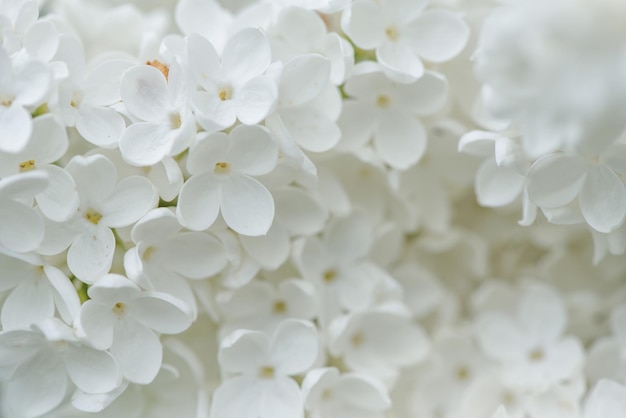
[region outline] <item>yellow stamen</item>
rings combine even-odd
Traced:
[[[277,301],[276,301],[273,306],[273,312],[279,314],[285,313],[286,312],[287,306],[285,302],[281,300]]]
[[[336,277],[337,274],[335,270],[331,269],[330,269],[323,273],[323,275],[322,278],[325,283],[330,283],[334,281]]]
[[[266,379],[270,379],[274,377],[274,368],[270,366],[265,366],[260,368],[259,375],[260,377]]]
[[[224,174],[229,173],[230,169],[230,167],[228,163],[226,162],[218,162],[215,164],[214,171],[217,174]]]
[[[169,74],[169,67],[163,63],[157,60],[153,60],[151,61],[147,61],[146,64],[156,68],[157,69],[163,74],[166,80],[168,80]]]
[[[29,160],[19,163],[19,171],[22,172],[23,172],[35,169],[35,160]]]
[[[376,104],[379,107],[384,109],[388,108],[390,104],[390,100],[388,96],[384,95],[381,95],[377,97]]]
[[[95,225],[97,225],[101,219],[102,215],[95,211],[91,209],[90,209],[86,212],[85,217],[86,219]]]
[[[386,34],[389,39],[393,41],[397,40],[399,37],[399,33],[396,27],[390,26],[385,31]]]

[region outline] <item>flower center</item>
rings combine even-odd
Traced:
[[[20,173],[21,172],[23,172],[35,169],[35,160],[26,160],[28,161],[24,161],[18,164]]]
[[[384,109],[388,108],[390,104],[390,100],[388,96],[384,95],[381,95],[377,97],[376,101],[376,105],[381,108]]]
[[[354,334],[351,338],[351,343],[354,347],[358,347],[362,346],[365,340],[364,336],[361,332]]]
[[[275,302],[273,306],[273,312],[279,314],[285,313],[286,312],[287,306],[285,302],[281,300],[279,300]]]
[[[259,371],[259,376],[264,379],[270,379],[274,377],[275,371],[273,367],[269,366],[263,366]]]
[[[169,114],[170,124],[171,128],[173,129],[177,129],[181,127],[182,125],[182,121],[180,113],[176,112]]]
[[[118,316],[122,316],[124,313],[126,309],[126,305],[123,303],[119,302],[117,303],[116,303],[112,309],[113,313],[117,315]]]
[[[90,222],[96,225],[98,224],[102,217],[102,215],[92,209],[89,209],[85,214],[85,218]]]
[[[325,283],[329,283],[333,282],[336,278],[337,274],[335,270],[331,269],[328,270],[323,273],[323,274],[322,278]]]
[[[388,38],[393,41],[397,40],[399,37],[399,32],[397,28],[393,26],[392,26],[385,28],[385,33]]]
[[[214,168],[214,172],[217,174],[226,174],[230,172],[230,165],[226,162],[217,162]]]
[[[146,64],[147,65],[157,68],[164,76],[166,80],[168,80],[169,74],[169,67],[163,63],[157,60],[153,60],[151,61],[147,61]]]
[[[545,355],[544,351],[540,348],[537,348],[529,353],[529,359],[534,362],[538,362],[544,359]]]
[[[218,96],[221,101],[225,101],[231,99],[232,97],[232,89],[227,87],[223,88],[218,91]]]
[[[470,373],[467,367],[463,366],[460,366],[456,371],[456,376],[459,381],[463,381],[467,380],[470,374]]]

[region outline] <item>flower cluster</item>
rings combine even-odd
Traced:
[[[626,410],[626,225],[626,156],[625,7],[620,0],[514,0],[498,3],[488,0],[114,0],[0,0],[0,416],[8,418],[233,418],[623,418]]]

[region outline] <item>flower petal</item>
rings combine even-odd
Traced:
[[[12,291],[6,299],[2,308],[2,325],[4,330],[15,329],[28,329],[31,325],[54,315],[55,309],[50,287],[45,278],[40,276],[35,280],[28,280],[23,282]]]
[[[328,82],[330,74],[330,61],[321,55],[315,54],[298,55],[285,64],[280,82],[279,103],[282,106],[293,106],[300,105],[309,101],[320,95]]]
[[[245,174],[253,176],[263,175],[269,173],[276,165],[278,154],[278,146],[271,138],[266,130],[259,126],[255,125],[251,126],[241,125],[233,129],[229,136],[229,148],[226,156],[226,160],[232,163],[235,168]]]
[[[113,110],[108,108],[85,104],[81,106],[76,115],[76,128],[83,138],[89,142],[100,147],[107,148],[116,148],[123,132],[126,126],[123,117]]]
[[[82,232],[72,244],[69,249],[67,256],[67,263],[69,268],[76,277],[87,283],[92,283],[99,278],[109,272],[112,264],[113,256],[115,249],[115,238],[111,230],[106,225],[99,225]]]
[[[75,214],[79,206],[79,196],[76,189],[76,185],[72,177],[64,170],[60,167],[50,164],[40,168],[40,169],[48,174],[50,183],[47,189],[35,196],[39,208],[45,217],[53,221],[58,222],[62,222],[67,220]]]
[[[586,176],[586,168],[585,163],[582,159],[570,157],[559,154],[553,154],[538,159],[531,167],[527,175],[527,182],[526,186],[530,200],[538,206],[542,208],[552,209],[561,207],[566,205],[574,199],[581,189]]]
[[[70,344],[65,355],[65,365],[69,376],[73,383],[81,390],[87,393],[104,393],[114,390],[121,382],[121,377],[115,361],[109,353],[105,351],[100,351],[89,347]]]
[[[353,3],[351,7],[346,9],[342,16],[341,26],[344,31],[359,48],[368,50],[373,49],[384,39],[384,22],[381,18],[382,14],[381,6],[377,2],[369,0],[358,0]]]
[[[163,74],[157,68],[147,65],[142,65],[131,68],[124,72],[121,82],[120,89],[121,97],[127,109],[135,116],[144,121],[155,122],[161,122],[166,115],[169,104],[169,98],[167,82]]]
[[[301,108],[281,109],[280,114],[286,128],[296,142],[303,148],[309,151],[316,152],[322,152],[327,151],[337,144],[341,136],[341,132],[338,126],[328,116],[321,112],[312,108],[302,107]]]
[[[164,157],[170,153],[172,146],[172,142],[168,135],[171,131],[168,126],[161,123],[145,122],[139,122],[131,125],[124,130],[119,141],[119,147],[125,161],[133,165],[140,166],[150,166],[159,163]]]
[[[512,202],[519,196],[522,191],[524,183],[524,177],[515,171],[504,167],[499,167],[493,159],[488,159],[482,163],[476,174],[475,183],[475,191],[477,198],[479,204],[486,207],[499,207],[504,206]]]
[[[221,343],[218,356],[219,363],[222,369],[230,373],[241,373],[251,375],[259,372],[260,367],[271,366],[271,364],[267,364],[269,357],[269,347],[270,343],[266,335],[260,332],[244,330],[239,329],[226,337]]]
[[[114,337],[114,341],[110,351],[117,363],[124,377],[133,383],[146,384],[151,383],[158,373],[161,367],[163,353],[163,349],[160,341],[156,334],[148,328],[132,320],[128,320],[116,327]]]
[[[408,29],[409,33],[409,38],[415,51],[423,58],[432,62],[444,62],[450,60],[461,52],[465,47],[468,41],[470,32],[467,24],[457,15],[444,10],[427,10],[420,15],[411,25]]]
[[[182,225],[189,229],[197,231],[205,230],[213,224],[217,218],[220,208],[220,185],[215,177],[212,173],[206,173],[193,176],[184,184],[180,191],[176,213],[179,220]]]
[[[283,375],[293,375],[303,373],[313,365],[319,354],[319,340],[315,326],[311,322],[292,319],[287,319],[280,323],[276,330],[272,340],[270,352],[271,363],[275,368],[277,373]]]
[[[128,226],[135,222],[144,215],[157,204],[158,198],[157,194],[152,184],[145,177],[137,176],[131,176],[122,180],[100,208],[102,216],[101,222],[112,228],[116,228]]]
[[[212,276],[216,274],[224,268],[228,261],[225,251],[219,242],[209,234],[190,232],[183,232],[168,240],[166,249],[168,264],[173,270],[185,277],[193,279],[200,279]]]
[[[374,142],[377,152],[383,161],[395,168],[401,170],[407,169],[418,162],[424,153],[426,146],[426,131],[421,122],[414,118],[406,114],[396,111],[389,111],[382,116],[374,138]]]
[[[611,170],[604,163],[590,166],[586,180],[580,193],[580,208],[585,219],[590,226],[599,232],[608,233],[612,231],[621,225],[626,215],[626,187],[621,179]]]
[[[192,322],[191,312],[188,306],[178,299],[166,293],[149,292],[133,300],[133,314],[137,320],[143,325],[152,329],[159,333],[170,334],[176,334],[188,329]]]
[[[262,74],[269,66],[271,62],[271,50],[269,41],[266,35],[260,30],[256,28],[246,28],[237,33],[229,40],[224,49],[222,56],[222,74],[234,82],[245,82]]]
[[[518,315],[524,330],[535,338],[537,342],[546,344],[555,342],[563,333],[567,324],[567,314],[566,307],[556,291],[545,285],[536,284],[531,286],[524,291],[520,299]]]
[[[278,91],[276,84],[269,76],[260,76],[246,82],[241,88],[236,90],[233,94],[232,103],[238,119],[245,124],[252,125],[260,122],[273,111],[277,101]]]
[[[415,53],[406,41],[401,39],[394,41],[384,41],[376,50],[376,57],[385,74],[391,79],[403,83],[411,83],[424,75],[424,67],[422,61]]]
[[[243,235],[254,236],[265,235],[273,222],[275,209],[273,199],[271,193],[261,183],[254,179],[240,174],[232,174],[228,178],[224,179],[221,190],[221,210],[222,216],[227,225],[237,232]]]
[[[17,252],[26,252],[34,250],[42,243],[44,236],[44,225],[42,217],[31,208],[25,205],[11,200],[8,200],[0,203],[0,245]]]
[[[0,106],[0,151],[11,153],[16,153],[22,151],[27,145],[33,129],[31,116],[25,109],[17,105],[9,107]]]

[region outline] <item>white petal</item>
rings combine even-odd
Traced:
[[[117,318],[113,312],[111,306],[104,305],[100,302],[92,300],[88,300],[80,307],[79,320],[80,324],[79,327],[85,334],[90,343],[97,349],[104,350],[110,348],[113,342],[113,325]]]
[[[369,220],[364,213],[356,212],[350,216],[342,218],[336,218],[330,223],[325,235],[326,246],[330,256],[338,264],[346,264],[367,256],[372,246],[374,236],[371,224]]]
[[[493,156],[495,151],[495,144],[496,140],[502,137],[501,135],[496,133],[476,130],[477,131],[470,131],[462,136],[458,146],[458,151],[471,155],[489,157]]]
[[[589,168],[587,177],[580,193],[580,208],[585,219],[590,226],[599,232],[608,233],[612,231],[622,223],[626,214],[626,187],[621,179],[611,170],[605,164],[596,164]]]
[[[25,48],[29,55],[42,61],[47,62],[51,60],[56,52],[59,42],[58,33],[54,25],[51,21],[43,20],[39,20],[30,26],[24,36],[23,43]]]
[[[508,318],[501,314],[491,313],[479,318],[476,325],[476,331],[479,343],[485,353],[489,356],[497,360],[505,362],[518,360],[524,355],[524,351],[528,348],[529,343],[516,324]]]
[[[204,36],[219,47],[223,46],[223,38],[225,33],[228,33],[232,22],[232,16],[224,10],[220,3],[211,1],[209,2],[202,0],[181,0],[177,5],[175,12],[175,20],[182,33],[189,35],[190,34],[197,33]],[[217,40],[221,43],[216,44]]]
[[[270,137],[267,131],[259,126],[255,125],[251,126],[241,125],[233,129],[229,136],[229,146],[225,161],[231,162],[236,169],[247,175],[256,176],[269,173],[275,167],[278,156],[278,148],[276,144]]]
[[[7,384],[4,393],[8,408],[18,414],[18,416],[37,417],[45,415],[60,404],[65,396],[67,387],[67,375],[59,358],[44,350],[32,359],[20,366]]]
[[[68,374],[75,385],[81,390],[88,393],[103,393],[108,392],[116,388],[121,381],[121,377],[116,364],[111,355],[105,351],[101,351],[84,346],[70,344],[65,357],[65,363]]]
[[[131,239],[136,243],[143,241],[149,244],[157,243],[174,236],[182,229],[178,222],[174,213],[170,208],[157,208],[150,211],[136,223],[131,232]]]
[[[274,108],[277,101],[278,91],[276,84],[269,76],[260,76],[246,82],[241,88],[236,90],[233,94],[232,103],[238,119],[243,123],[251,125],[261,122]]]
[[[228,261],[226,254],[223,248],[217,240],[208,234],[191,232],[187,232],[179,234],[168,241],[166,250],[167,252],[168,265],[175,271],[185,277],[193,279],[201,279],[215,275],[225,267]]]
[[[341,115],[337,123],[341,132],[340,142],[336,145],[336,149],[353,151],[362,147],[370,140],[375,129],[379,122],[379,115],[374,107],[368,104],[350,100],[345,100],[343,106]]]
[[[42,243],[44,236],[44,225],[43,220],[39,214],[29,207],[14,201],[8,200],[0,203],[0,244],[9,249],[18,252],[26,252],[34,250]]]
[[[407,85],[399,86],[394,98],[399,106],[411,111],[419,115],[431,115],[441,110],[444,106],[448,97],[448,81],[443,75],[430,71],[426,71],[415,83]]]
[[[310,10],[298,7],[287,7],[281,10],[278,16],[275,28],[276,32],[284,36],[288,36],[288,41],[290,45],[296,45],[303,51],[314,50],[316,44],[326,33],[326,27],[324,22],[318,14]]]
[[[44,265],[44,271],[55,292],[53,295],[57,309],[64,321],[68,323],[72,323],[78,314],[80,310],[81,303],[75,288],[67,276],[59,269],[50,265]]]
[[[341,24],[343,29],[350,38],[359,48],[368,50],[373,49],[384,39],[384,22],[381,18],[382,14],[381,6],[376,2],[369,0],[358,0],[353,3],[351,8],[346,9],[343,14]]]
[[[41,165],[55,162],[60,159],[64,155],[68,148],[69,142],[66,128],[54,114],[44,114],[33,119],[33,131],[31,139],[25,151],[29,154],[28,158],[23,159],[34,159],[37,164]]]
[[[177,216],[182,225],[192,230],[200,231],[208,228],[216,221],[220,208],[220,189],[221,187],[215,177],[210,173],[193,176],[185,183],[181,189],[176,210]]]
[[[266,335],[260,332],[243,330],[240,329],[229,335],[223,340],[220,346],[218,358],[221,368],[230,373],[241,373],[251,375],[258,373],[260,368],[273,365],[267,363],[269,359],[269,341]]]
[[[2,309],[2,325],[4,330],[13,329],[27,329],[33,324],[53,316],[55,309],[50,287],[44,277],[40,277],[36,280],[27,280],[14,289],[5,300]]]
[[[527,175],[527,188],[529,197],[531,201],[540,207],[549,209],[561,207],[566,205],[573,200],[582,188],[586,173],[586,166],[582,159],[564,156],[559,154],[554,154],[538,159],[531,167]]]
[[[416,119],[406,114],[394,111],[389,111],[382,116],[374,138],[374,142],[378,155],[389,165],[400,170],[405,170],[417,163],[424,153],[426,146],[426,132],[422,124]]]
[[[117,327],[115,331],[114,342],[110,350],[118,365],[124,377],[134,383],[147,384],[153,381],[161,367],[163,351],[161,343],[155,333],[146,327],[134,321],[129,320]]]
[[[147,177],[157,189],[160,196],[164,201],[169,202],[176,198],[185,181],[181,169],[175,160],[171,157],[165,156],[161,161],[161,163],[151,167]]]
[[[304,149],[314,152],[322,152],[327,151],[337,144],[341,136],[341,132],[338,126],[328,116],[321,112],[312,108],[293,108],[280,110],[281,117],[287,129],[296,142]]]
[[[55,165],[46,165],[40,169],[48,174],[50,183],[47,189],[35,197],[39,208],[44,215],[49,219],[56,222],[62,222],[67,220],[75,214],[79,206],[79,196],[76,189],[76,185],[72,177],[63,169]]]
[[[565,306],[563,302],[556,291],[544,285],[533,285],[523,292],[519,304],[519,317],[524,329],[541,343],[550,343],[556,341],[562,334],[565,330],[567,322],[567,314]]]
[[[100,277],[109,272],[112,264],[113,256],[115,249],[115,238],[111,230],[107,226],[99,225],[98,226],[82,233],[79,236],[71,245],[67,255],[67,264],[72,273],[82,281],[88,283],[92,283]]]
[[[105,148],[116,148],[123,132],[126,126],[122,116],[113,110],[104,107],[92,106],[86,104],[81,106],[76,115],[76,128],[81,135],[89,142],[95,145]]]
[[[494,159],[488,159],[482,163],[476,174],[475,183],[475,190],[478,201],[480,205],[488,207],[499,207],[504,206],[512,202],[519,196],[522,191],[525,178],[513,170],[503,167],[498,167]]]
[[[85,93],[85,100],[82,102],[88,101],[88,103],[99,106],[106,106],[111,105],[121,100],[120,91],[120,85],[123,72],[135,65],[134,60],[121,58],[123,59],[114,59],[105,61],[93,68],[86,77],[82,87]]]
[[[99,209],[102,216],[101,222],[110,227],[115,228],[127,226],[135,222],[157,204],[158,197],[154,188],[150,182],[145,177],[137,176],[132,176],[124,179],[119,183],[113,192]]]
[[[291,247],[291,242],[285,229],[279,225],[273,224],[265,236],[240,236],[240,242],[247,253],[252,257],[264,268],[268,270],[275,270],[283,264],[289,256]]]
[[[403,83],[411,83],[424,75],[424,67],[422,62],[419,57],[415,54],[409,44],[405,41],[401,39],[394,41],[384,41],[376,50],[376,57],[384,72],[390,79]]]
[[[133,124],[124,130],[120,139],[119,147],[123,157],[128,163],[138,166],[150,166],[159,163],[164,157],[170,153],[172,147],[172,143],[168,135],[171,131],[168,126],[162,123],[143,122]]]
[[[215,81],[219,78],[220,61],[216,51],[212,44],[205,38],[196,34],[190,34],[187,38],[187,52],[189,59],[189,67],[196,83],[206,88],[207,84]]]
[[[163,74],[153,66],[145,65],[127,69],[123,74],[120,87],[120,91],[122,99],[127,109],[134,115],[144,121],[155,122],[161,122],[166,115],[167,108],[169,107],[169,98],[167,82]]]
[[[379,381],[369,376],[365,375],[348,374],[341,377],[340,381],[337,388],[338,396],[340,396],[348,402],[355,406],[372,411],[383,411],[391,407],[391,401],[383,384]]]
[[[291,234],[313,235],[322,229],[329,213],[308,193],[296,188],[290,188],[282,190],[278,190],[273,193],[276,206],[276,219],[282,224],[287,227]]]
[[[291,106],[300,105],[309,101],[320,95],[328,82],[330,73],[330,64],[329,60],[318,54],[306,54],[304,55],[298,55],[285,64],[280,82],[280,91],[279,95],[280,105],[285,106]]]
[[[450,60],[461,52],[464,48],[469,38],[469,27],[460,17],[450,12],[443,10],[428,10],[423,13],[411,24],[409,38],[415,51],[426,60],[434,62],[442,62]]]
[[[98,204],[112,193],[117,183],[117,170],[114,164],[107,158],[100,154],[97,154],[86,157],[78,155],[72,158],[65,168],[68,173],[73,177],[80,195],[81,204],[86,205]]]
[[[211,418],[218,418],[303,418],[302,395],[296,382],[291,379],[285,378],[274,379],[265,381],[246,376],[242,376],[227,380],[215,390],[211,407]]]
[[[152,329],[159,333],[172,334],[177,334],[187,329],[192,324],[191,312],[189,308],[186,304],[174,297],[166,293],[156,293],[156,292],[140,296],[133,301],[133,314],[138,321],[143,325]]]
[[[237,232],[243,235],[253,236],[257,236],[266,234],[272,224],[274,216],[274,202],[271,193],[261,183],[254,179],[241,174],[232,174],[228,178],[223,180],[221,191],[221,210],[222,216],[227,225]]]
[[[319,354],[319,341],[316,328],[313,324],[307,321],[289,319],[281,322],[275,332],[270,350],[271,362],[274,365],[276,372],[282,375],[293,375],[303,373],[313,365]]]
[[[222,56],[222,73],[231,80],[235,82],[247,81],[261,74],[267,69],[271,62],[271,52],[269,40],[263,32],[255,28],[246,28],[236,34],[229,40],[224,49]]]
[[[626,410],[626,387],[616,382],[606,379],[601,379],[591,391],[585,403],[584,410],[584,418],[621,418]]]
[[[0,105],[0,151],[11,153],[16,153],[22,151],[27,145],[33,129],[31,116],[25,109],[18,105],[14,105],[8,108]]]
[[[199,135],[195,144],[190,148],[187,160],[187,170],[194,175],[214,170],[215,164],[222,161],[228,161],[227,154],[230,143],[229,136],[223,132],[217,132],[207,135]],[[249,132],[249,130],[245,130],[242,132]],[[233,131],[241,128],[237,127]]]
[[[198,123],[208,132],[215,132],[230,127],[236,122],[237,116],[234,108],[233,99],[221,101],[216,92],[196,91],[192,96],[192,103]]]

